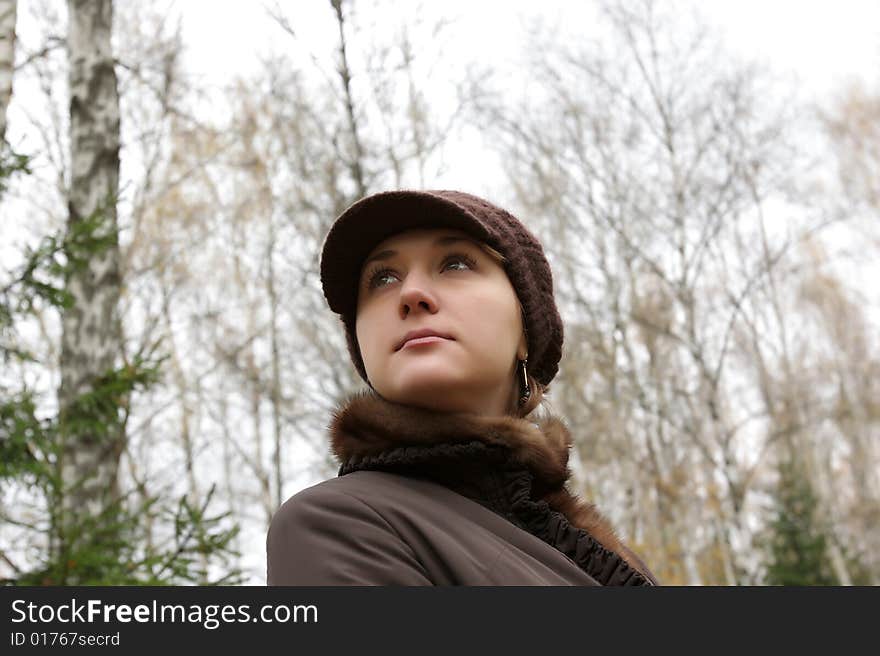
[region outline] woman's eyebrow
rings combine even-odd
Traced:
[[[469,237],[449,236],[438,237],[433,244],[434,247],[447,245],[452,243],[461,242],[468,242],[475,246],[478,246],[477,242]],[[366,259],[362,266],[365,267],[374,261],[379,261],[386,260],[398,253],[394,250],[384,250]]]

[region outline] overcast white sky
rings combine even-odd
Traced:
[[[674,5],[684,9],[696,7],[710,27],[714,27],[731,53],[764,63],[781,77],[797,79],[803,98],[825,103],[849,81],[860,80],[870,88],[880,83],[880,0],[660,0],[660,5]],[[260,56],[273,51],[286,53],[308,66],[311,56],[327,64],[338,43],[337,25],[329,0],[163,0],[182,13],[187,70],[209,84],[224,85],[233,76],[258,70]],[[525,28],[539,21],[555,25],[561,39],[595,38],[601,28],[595,17],[597,2],[553,0],[460,0],[396,2],[392,0],[355,0],[348,9],[360,13],[356,22],[378,32],[405,17],[410,24],[416,17],[429,26],[439,19],[448,20],[440,58],[444,67],[454,67],[467,61],[479,61],[498,70],[521,70],[525,56]],[[481,135],[465,125],[443,148],[445,168],[425,182],[429,188],[463,188],[498,199],[498,189],[503,189],[497,157],[480,143]],[[280,7],[298,35],[295,40],[281,30],[269,16],[266,9]],[[430,61],[436,56],[435,43],[417,43],[417,54]],[[437,103],[444,90],[433,87],[430,95]],[[223,111],[214,103],[210,111]]]
[[[805,84],[819,93],[828,92],[847,77],[859,77],[877,82],[880,72],[880,0],[703,0],[697,4],[708,21],[722,29],[731,48],[746,55],[765,59],[783,72],[791,71],[801,76]],[[221,80],[231,72],[246,72],[256,63],[256,54],[265,50],[271,43],[290,43],[267,18],[263,7],[275,5],[274,1],[234,0],[177,0],[184,17],[185,40],[193,70]],[[516,49],[520,18],[561,16],[572,30],[590,31],[592,3],[556,0],[446,0],[439,2],[425,2],[420,14],[423,18],[442,17],[456,20],[452,27],[463,50],[472,55],[482,53],[487,59],[508,56]],[[280,3],[303,39],[316,51],[336,45],[332,11],[327,0],[286,1]],[[395,3],[392,12],[402,7],[419,8],[415,3]],[[389,9],[373,10],[377,16],[388,15]]]

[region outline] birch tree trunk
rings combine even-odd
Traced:
[[[99,234],[108,234],[116,229],[116,196],[118,192],[120,127],[118,89],[111,46],[112,0],[69,0],[68,50],[69,58],[71,176],[68,195],[68,233],[80,222],[98,213],[103,217]],[[62,417],[80,395],[91,390],[99,377],[114,367],[121,342],[117,307],[120,294],[119,257],[118,242],[114,239],[112,245],[90,256],[86,265],[70,274],[67,287],[75,302],[62,314],[61,382],[59,392],[59,407]],[[124,435],[122,425],[113,424],[102,434],[74,425],[62,431],[61,476],[66,493],[61,505],[64,518],[72,522],[80,512],[94,517],[111,501],[118,498],[117,476]]]
[[[15,35],[17,0],[0,0],[0,142],[4,141],[6,132],[6,115],[8,106],[11,99],[14,68]]]

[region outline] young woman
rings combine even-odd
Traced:
[[[623,544],[601,512],[566,489],[571,436],[563,421],[549,413],[534,421],[530,418],[557,371],[562,351],[563,325],[555,304],[551,270],[538,239],[510,213],[476,196],[456,191],[390,191],[363,198],[338,217],[325,238],[321,261],[322,287],[330,308],[341,316],[353,365],[370,389],[350,396],[337,408],[329,424],[329,443],[341,466],[337,477],[301,491],[285,502],[273,517],[267,537],[267,580],[269,585],[658,585],[657,580],[641,560]]]

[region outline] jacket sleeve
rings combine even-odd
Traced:
[[[315,486],[299,493],[283,504],[272,518],[266,538],[267,560],[267,584],[305,586],[357,585],[409,586],[433,585],[411,549],[384,518],[364,501],[343,491]]]

